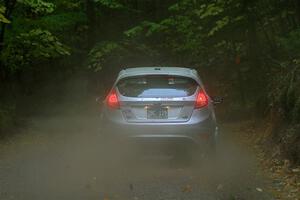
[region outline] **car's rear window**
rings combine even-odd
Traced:
[[[144,98],[159,97],[183,97],[190,96],[194,94],[196,90],[198,85],[196,81],[190,78],[181,76],[159,75],[145,75],[143,76],[138,76],[130,77],[122,79],[118,82],[117,87],[119,91],[123,96],[132,97],[140,97]]]

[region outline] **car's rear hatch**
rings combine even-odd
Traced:
[[[129,122],[181,122],[188,121],[190,118],[194,109],[195,99],[195,94],[200,85],[193,79],[188,77],[168,75],[144,75],[140,76],[129,77],[122,79],[118,82],[116,87],[119,94],[121,109],[124,119]]]

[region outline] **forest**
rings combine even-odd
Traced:
[[[260,143],[280,149],[281,155],[295,163],[300,163],[300,1],[295,0],[99,0],[0,0],[0,132],[2,136],[24,122],[24,109],[36,109],[33,96],[41,90],[41,86],[46,83],[59,83],[76,73],[84,73],[90,77],[89,91],[94,94],[98,93],[104,95],[113,78],[120,69],[135,66],[185,66],[197,69],[206,83],[210,95],[218,95],[224,97],[224,103],[218,111],[222,121],[253,119],[256,125],[263,128],[265,134],[253,136],[259,138]],[[40,96],[42,102],[48,101],[48,97]]]

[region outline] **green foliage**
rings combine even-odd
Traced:
[[[0,5],[0,22],[5,23],[10,23],[10,22],[4,15],[6,8],[5,7]]]
[[[136,26],[124,32],[125,35],[130,38],[133,38],[141,35],[144,29],[144,27],[142,26]]]
[[[90,52],[88,58],[89,56],[88,62],[89,60],[89,68],[95,70],[93,71],[98,71],[102,69],[104,66],[102,65],[110,59],[116,59],[114,60],[120,59],[120,57],[125,51],[123,47],[119,44],[115,42],[112,42],[108,41],[106,42],[102,42],[96,45]]]
[[[14,42],[9,45],[2,54],[2,58],[4,62],[10,71],[23,70],[24,67],[30,67],[33,62],[42,61],[42,60],[55,58],[66,55],[70,55],[70,50],[64,45],[54,36],[48,31],[40,29],[34,29],[27,33],[23,33],[19,35],[15,38]]]
[[[124,32],[125,36],[131,38],[140,37],[138,36],[144,35],[147,37],[149,37],[156,33],[160,32],[161,31],[166,27],[161,24],[153,22],[145,21],[144,21],[139,25],[134,27]]]
[[[218,1],[215,3],[213,2],[207,5],[205,4],[201,5],[200,9],[195,11],[196,14],[200,16],[200,19],[204,19],[208,17],[215,16],[217,16],[221,14],[224,10],[224,5],[218,5],[218,2],[222,2],[223,3],[222,1]]]
[[[286,37],[281,37],[280,36],[279,41],[282,45],[287,51],[290,55],[299,55],[300,53],[300,39],[299,41],[300,35],[300,29],[295,29],[297,30],[292,30],[291,33],[290,31]]]
[[[111,41],[107,41],[96,44],[90,52],[88,58],[88,68],[96,72],[102,70],[107,70],[106,65],[111,65],[113,62],[113,65],[124,65],[124,63],[127,63],[128,59],[133,58],[134,60],[143,59],[144,61],[147,59],[152,59],[157,60],[158,52],[148,47],[150,46],[140,43],[133,43],[129,39],[119,43]]]
[[[95,0],[93,1],[103,6],[113,9],[119,9],[125,7],[117,0]]]
[[[63,12],[65,13],[61,13],[45,16],[35,22],[35,26],[46,29],[53,32],[61,32],[66,33],[66,30],[71,30],[75,27],[80,24],[85,24],[87,23],[87,19],[85,14],[81,12]]]
[[[54,0],[50,1],[53,2],[56,6],[56,10],[60,10],[64,12],[68,12],[73,11],[83,12],[83,7],[85,2],[81,0]]]
[[[55,5],[53,3],[42,1],[44,0],[18,0],[19,3],[23,4],[28,11],[28,12],[32,13],[36,15],[43,15],[53,13],[55,9]]]
[[[215,60],[228,55],[228,47],[225,45],[218,46],[221,42],[225,41],[225,44],[230,43],[234,43],[243,44],[242,40],[245,40],[246,33],[242,34],[242,31],[247,32],[239,27],[243,27],[247,18],[246,13],[243,13],[242,7],[237,0],[226,1],[214,1],[208,2],[204,0],[195,1],[193,0],[181,0],[169,7],[170,16],[158,22],[153,22],[145,21],[125,32],[126,37],[139,39],[144,37],[148,40],[153,41],[159,37],[159,39],[164,41],[157,44],[152,42],[155,46],[154,48],[163,49],[169,49],[176,55],[181,54],[182,57],[187,56],[195,62],[202,62],[209,57]],[[235,52],[233,51],[231,56],[235,56]],[[239,37],[230,37],[236,35]]]
[[[208,34],[208,36],[211,36],[215,34],[215,32],[216,32],[220,30],[225,27],[225,26],[229,24],[229,18],[230,17],[226,16],[221,19],[217,21],[216,22],[216,26],[211,29]]]
[[[11,25],[6,28],[4,40],[4,46],[0,56],[5,69],[10,73],[14,74],[17,71],[29,71],[36,68],[37,63],[40,63],[50,59],[55,59],[70,55],[71,49],[62,43],[65,43],[74,48],[79,45],[83,39],[82,35],[87,29],[83,27],[87,25],[87,18],[83,6],[83,2],[79,0],[70,0],[66,1],[54,0],[49,1],[45,0],[18,0],[16,5],[12,13],[12,20]],[[1,6],[0,13],[4,13],[5,9]]]

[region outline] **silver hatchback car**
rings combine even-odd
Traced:
[[[188,68],[172,67],[140,67],[125,69],[120,72],[110,92],[103,103],[102,115],[103,123],[109,130],[109,134],[119,138],[124,138],[144,144],[181,145],[185,145],[189,147],[198,147],[202,150],[214,150],[218,134],[218,129],[215,115],[213,107],[214,103],[207,94],[200,78],[196,70]]]

